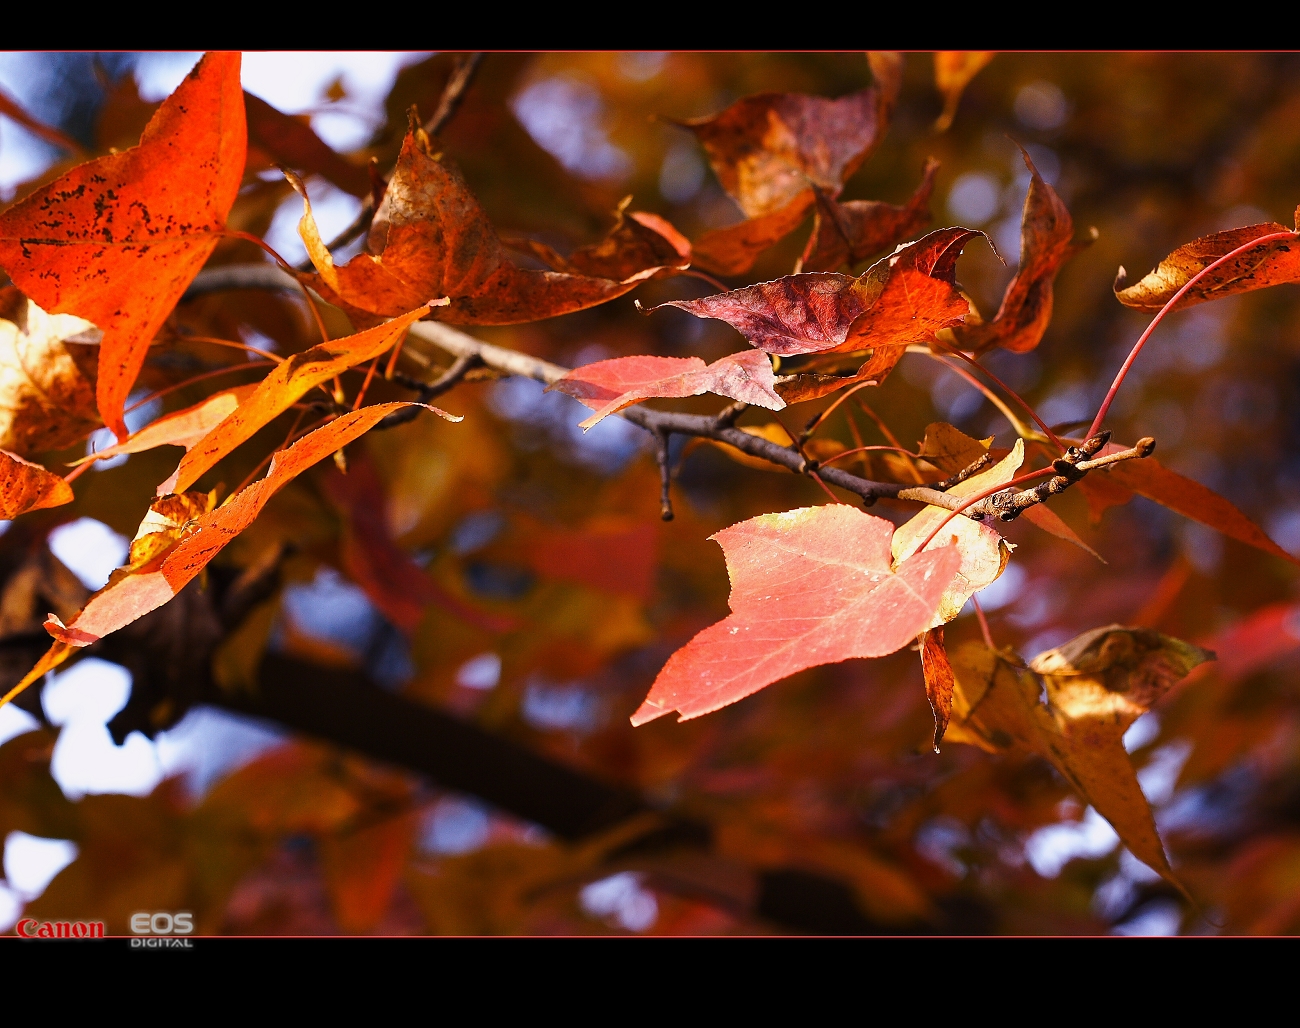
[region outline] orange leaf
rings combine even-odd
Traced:
[[[876,262],[858,278],[828,272],[795,275],[691,301],[669,301],[658,306],[676,306],[698,317],[721,319],[739,330],[752,345],[778,355],[874,349],[874,367],[865,373],[879,379],[892,368],[908,343],[932,340],[936,331],[956,324],[969,312],[969,304],[954,284],[954,266],[966,241],[979,232],[960,228],[938,230]]]
[[[1121,267],[1114,284],[1116,298],[1124,305],[1149,312],[1157,312],[1196,274],[1217,259],[1258,237],[1289,230],[1277,223],[1266,223],[1215,233],[1181,246],[1160,262],[1157,268],[1136,283],[1127,286],[1127,272]],[[1179,301],[1173,309],[1178,310],[1206,301],[1280,284],[1300,281],[1300,241],[1283,239],[1262,244],[1232,259],[1198,281]],[[1296,224],[1300,228],[1300,211],[1298,207]]]
[[[351,163],[323,142],[308,124],[282,112],[255,95],[244,93],[250,146],[259,148],[275,163],[290,167],[304,174],[318,174],[344,191],[360,198],[366,198],[371,192],[370,174],[365,167]]]
[[[220,507],[184,523],[175,544],[140,565],[117,569],[103,589],[97,591],[67,624],[51,614],[44,625],[56,641],[35,668],[1,702],[7,701],[69,656],[72,650],[91,644],[166,603],[201,572],[224,547],[253,522],[270,498],[284,485],[322,459],[358,437],[394,411],[411,405],[407,403],[388,403],[364,407],[310,433],[274,457],[265,477],[240,491]],[[168,495],[154,505],[169,504],[174,498]]]
[[[571,371],[547,388],[568,394],[597,412],[579,424],[585,431],[606,417],[642,400],[655,397],[670,398],[692,396],[710,392],[773,410],[783,409],[786,404],[774,390],[775,379],[769,356],[761,350],[751,350],[723,357],[709,366],[699,357],[684,358],[633,356],[596,362]]]
[[[937,753],[951,718],[954,683],[954,673],[945,649],[942,626],[926,631],[921,638],[921,659],[926,692],[934,716],[935,728],[932,745]]]
[[[158,486],[158,495],[186,490],[206,471],[269,422],[290,407],[309,390],[345,370],[379,355],[391,347],[410,325],[428,312],[428,306],[422,305],[393,320],[354,335],[315,346],[282,362],[258,384],[250,396],[189,449],[172,478]],[[438,412],[450,420],[458,420],[443,412]]]
[[[660,216],[640,211],[626,212],[632,198],[629,194],[614,212],[616,221],[609,234],[598,243],[578,248],[566,258],[547,245],[528,238],[506,240],[508,246],[531,253],[559,272],[619,280],[639,276],[647,268],[659,268],[652,277],[675,273],[690,262],[692,254],[691,244],[672,224]]]
[[[1300,560],[1281,548],[1229,500],[1195,481],[1163,467],[1152,456],[1141,460],[1124,461],[1114,465],[1108,471],[1109,478],[1116,484],[1216,530],[1229,537],[1299,565]],[[1110,443],[1103,452],[1108,454],[1124,448]],[[1084,484],[1095,477],[1095,473],[1084,479]]]
[[[350,463],[347,475],[331,468],[323,478],[324,490],[346,519],[342,546],[343,569],[362,589],[379,610],[395,625],[410,635],[417,629],[429,604],[435,604],[464,621],[490,632],[508,631],[518,626],[513,619],[480,611],[446,591],[433,580],[393,538],[386,515],[387,501],[383,484],[371,462],[364,456]]]
[[[778,680],[808,668],[851,658],[881,656],[898,650],[930,626],[942,596],[957,574],[961,559],[956,547],[943,547],[903,561],[894,572],[890,547],[893,524],[840,503],[759,516],[713,535],[723,548],[732,585],[730,617],[700,633],[669,659],[631,723],[638,726],[676,709],[685,721],[733,703]]]
[[[750,270],[761,253],[797,229],[804,221],[815,201],[812,191],[807,190],[795,197],[785,206],[766,214],[729,226],[708,231],[693,244],[693,265],[703,270],[722,275],[742,275]]]
[[[72,501],[74,497],[71,487],[64,479],[52,473],[42,466],[28,461],[17,455],[5,450],[0,450],[0,518],[10,520],[27,511],[58,506]]]
[[[1027,153],[1022,148],[1022,157],[1032,177],[1022,215],[1020,263],[1016,274],[1008,285],[995,319],[986,323],[957,326],[952,330],[962,350],[984,351],[997,346],[1016,352],[1026,352],[1035,348],[1041,340],[1052,315],[1054,279],[1062,265],[1096,238],[1096,229],[1086,242],[1073,243],[1073,221],[1066,206],[1054,190],[1041,177]]]
[[[321,864],[333,911],[340,928],[351,934],[369,932],[384,916],[390,907],[395,887],[407,863],[416,836],[417,818],[416,813],[408,812],[350,831],[328,836],[320,841]]]
[[[96,388],[100,415],[121,440],[128,436],[121,412],[151,340],[220,239],[243,174],[247,146],[239,53],[208,53],[155,114],[136,147],[80,165],[0,215],[0,262],[16,284],[47,311],[83,316],[104,331]]]
[[[935,123],[935,130],[942,132],[950,126],[965,88],[978,72],[992,60],[997,52],[975,51],[937,51],[935,55],[935,79],[937,87],[944,97],[944,110]]]
[[[507,249],[457,171],[430,152],[428,138],[421,131],[407,134],[390,184],[377,213],[369,236],[371,252],[359,254],[343,267],[336,267],[320,236],[305,194],[305,214],[298,228],[318,273],[308,280],[324,297],[364,316],[394,316],[436,296],[448,296],[451,304],[438,318],[456,324],[511,324],[537,320],[591,307],[621,295],[665,269],[663,264],[644,267],[621,279],[521,269],[511,261]],[[690,262],[678,252],[679,237],[675,236],[654,252],[654,260],[667,259],[677,268]],[[590,253],[579,256],[581,261],[616,268],[624,258]],[[635,220],[638,238],[644,244],[644,230],[657,233],[654,219]]]
[[[142,452],[163,445],[177,445],[189,450],[211,430],[237,409],[256,389],[256,384],[248,384],[214,393],[199,403],[162,417],[129,436],[126,441],[98,451],[73,463],[72,466],[123,454]]]
[[[899,206],[882,202],[858,200],[845,203],[836,202],[820,190],[816,191],[817,206],[814,226],[796,271],[833,271],[847,264],[855,264],[878,252],[891,248],[929,223],[931,216],[928,205],[939,163],[931,157],[926,163],[922,182],[906,205]]]

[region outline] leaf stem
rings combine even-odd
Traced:
[[[1213,261],[1190,278],[1159,311],[1139,338],[1117,375],[1099,409],[1087,434],[1088,438],[1097,435],[1112,403],[1119,389],[1141,350],[1158,324],[1182,297],[1203,277],[1229,260],[1259,245],[1284,239],[1294,239],[1298,235],[1293,230],[1266,234],[1236,248]]]

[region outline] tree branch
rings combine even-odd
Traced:
[[[965,500],[935,487],[871,481],[841,469],[808,460],[794,447],[786,447],[734,427],[734,421],[743,411],[734,403],[715,416],[659,411],[633,405],[618,415],[664,441],[673,434],[714,440],[804,476],[815,473],[825,482],[860,497],[868,506],[881,498],[913,501],[958,512],[977,521],[991,515],[1010,521],[1026,508],[1046,499],[1102,463],[1089,460],[1095,449],[1069,462],[1077,474],[1051,493],[1044,486],[1017,494],[996,494],[964,508]],[[441,368],[418,344],[432,346],[460,360],[473,359],[501,374],[530,378],[552,386],[570,370],[533,356],[482,341],[439,321],[424,320],[411,325],[405,356],[425,368]],[[272,264],[210,269],[198,275],[183,299],[225,289],[254,288],[281,290],[297,287],[294,278]],[[410,379],[415,389],[433,388],[446,381],[448,389],[461,379],[468,366],[452,380],[447,379],[456,364],[432,384]],[[1103,459],[1104,464],[1150,455],[1136,448]]]

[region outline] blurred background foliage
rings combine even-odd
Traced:
[[[1077,489],[1052,504],[1106,562],[1016,521],[1009,571],[984,594],[994,639],[1030,657],[1100,624],[1141,624],[1220,650],[1221,661],[1178,688],[1125,739],[1176,868],[1205,907],[1196,910],[1120,847],[1114,833],[1039,759],[997,759],[956,743],[930,753],[931,718],[915,653],[813,669],[698,721],[630,727],[627,719],[671,651],[726,612],[727,574],[710,534],[747,516],[823,502],[814,482],[743,466],[708,444],[687,447],[676,484],[677,519],[661,523],[653,453],[637,429],[613,417],[583,436],[580,406],[525,379],[468,383],[438,402],[466,419],[454,428],[429,417],[368,437],[349,451],[349,489],[328,464],[288,487],[222,558],[227,579],[287,546],[279,587],[221,641],[225,686],[248,687],[263,649],[363,672],[380,688],[447,710],[577,768],[714,824],[718,859],[748,868],[800,866],[849,882],[860,910],[883,930],[1009,933],[1289,933],[1300,930],[1300,596],[1294,567],[1137,498],[1093,522]],[[779,925],[681,883],[690,874],[616,855],[617,839],[568,845],[475,799],[313,741],[264,731],[254,746],[232,715],[173,708],[148,728],[162,769],[184,772],[129,797],[102,785],[57,789],[45,768],[71,728],[48,710],[60,681],[45,686],[50,727],[15,737],[0,750],[0,821],[12,909],[122,919],[135,909],[195,909],[201,932],[734,933],[782,931]],[[932,223],[984,229],[958,265],[958,278],[983,314],[995,311],[1018,258],[1020,213],[1029,181],[1016,142],[1098,240],[1059,274],[1052,326],[1031,354],[992,353],[984,361],[1053,424],[1088,422],[1147,318],[1116,303],[1110,286],[1120,264],[1139,276],[1181,243],[1216,230],[1291,217],[1300,196],[1300,56],[1267,54],[1000,54],[973,79],[943,134],[931,54],[911,53],[889,132],[840,197],[905,202],[930,155],[940,160]],[[840,96],[872,82],[863,53],[490,53],[441,140],[498,228],[568,250],[601,238],[623,196],[692,236],[741,220],[681,119],[713,114],[744,95],[767,90]],[[1300,293],[1287,286],[1206,304],[1167,319],[1140,358],[1107,422],[1122,442],[1155,436],[1162,463],[1228,496],[1287,550],[1300,554]],[[474,334],[568,366],[637,352],[714,359],[742,345],[729,327],[669,309],[645,319],[633,307],[711,292],[701,281],[675,277],[585,313]],[[27,55],[26,109],[94,154],[132,144],[160,96],[139,96],[146,63],[135,54]],[[383,94],[351,92],[344,76],[292,107],[355,164],[392,167],[412,103],[431,115],[457,56],[409,55]],[[312,344],[312,324],[299,300],[245,291],[182,303],[141,384],[152,389],[241,356],[183,339],[185,333],[239,338],[289,354]],[[93,520],[129,538],[171,456],[154,451],[79,479],[75,506],[31,515],[0,538],[11,580],[41,541]],[[1008,446],[1015,434],[978,392],[925,358],[909,356],[867,402],[906,446],[937,420]],[[299,205],[276,172],[252,163],[231,223],[266,237],[293,261]],[[364,582],[366,506],[434,584],[413,614]],[[14,884],[23,848],[62,839],[64,868],[43,893]],[[308,182],[322,222],[344,227],[360,204],[317,177]],[[747,282],[790,274],[810,224],[762,256]],[[278,422],[213,476],[233,486],[286,430]],[[30,177],[6,183],[7,202],[76,162],[51,147]],[[212,265],[263,261],[250,243],[226,242]],[[949,646],[979,635],[969,611],[949,627]],[[173,393],[152,415],[198,401],[202,389]],[[824,433],[849,448],[851,426],[837,414]],[[186,740],[188,763],[166,764],[167,739]],[[912,508],[882,500],[872,512],[901,521]],[[710,412],[717,401],[699,397],[677,408]],[[830,398],[785,415],[792,427]],[[373,399],[406,398],[387,385]]]

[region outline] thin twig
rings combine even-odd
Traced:
[[[661,429],[652,433],[655,442],[656,458],[660,473],[661,481],[661,518],[664,522],[673,520],[674,514],[671,499],[672,466],[670,456],[670,448],[671,436],[669,432]]]
[[[458,61],[444,88],[437,107],[432,117],[423,127],[430,136],[437,136],[456,113],[469,87],[485,56],[484,52],[473,52]]]

